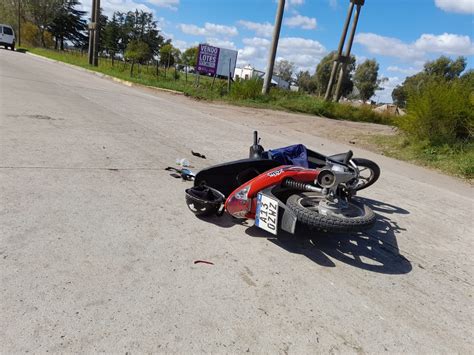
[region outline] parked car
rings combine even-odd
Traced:
[[[7,50],[9,48],[12,50],[16,49],[15,48],[15,40],[16,42],[15,34],[12,27],[8,25],[4,24],[0,24],[0,46],[4,46]]]

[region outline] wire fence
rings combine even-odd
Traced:
[[[211,90],[215,89],[222,93],[222,87],[225,86],[229,89],[229,78],[225,77],[214,77],[197,73],[195,67],[181,61],[180,58],[175,58],[171,61],[169,56],[165,64],[158,58],[153,58],[144,62],[134,62],[126,59],[121,55],[111,55],[100,51],[99,56],[99,68],[122,73],[128,72],[130,77],[152,81],[171,81],[183,83],[185,86],[191,85],[197,88],[209,89]],[[57,52],[71,55],[74,57],[82,59],[83,64],[87,64],[88,60],[88,50],[77,48],[66,48],[63,50],[54,50]]]

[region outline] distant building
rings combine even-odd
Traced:
[[[297,92],[299,92],[299,86],[294,84],[290,84],[290,91]]]
[[[406,114],[403,110],[396,105],[392,104],[384,104],[382,105],[377,107],[373,110],[379,113],[386,113],[397,116],[402,116]]]
[[[242,68],[235,67],[234,78],[235,81],[242,79],[243,80],[248,80],[254,78],[263,78],[263,77],[265,73],[252,67],[251,65],[247,65]]]
[[[234,77],[234,81],[243,80],[247,80],[255,78],[260,78],[263,80],[265,72],[256,69],[250,65],[247,65],[242,68],[235,67]],[[284,80],[277,75],[272,75],[271,86],[278,87],[288,90],[290,89],[290,83]]]
[[[275,86],[288,90],[290,89],[290,83],[287,81],[276,75],[274,75],[272,76],[271,85],[274,86]]]

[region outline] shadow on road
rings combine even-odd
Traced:
[[[319,265],[327,267],[335,267],[334,259],[355,267],[374,272],[388,274],[408,274],[412,269],[411,263],[399,252],[396,235],[405,230],[389,218],[380,214],[409,214],[409,212],[399,207],[368,199],[360,199],[377,213],[377,222],[373,228],[366,232],[354,234],[332,234],[317,232],[299,231],[294,235],[282,232],[278,238],[268,240],[289,252],[303,255]],[[251,227],[246,230],[247,234],[253,237],[263,237],[268,238],[268,233],[256,227]]]

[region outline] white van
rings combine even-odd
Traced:
[[[9,48],[12,50],[16,49],[15,48],[15,41],[16,41],[14,32],[12,27],[8,25],[2,24],[0,24],[0,46],[4,46],[7,50]]]

